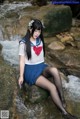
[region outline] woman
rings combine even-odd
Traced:
[[[78,118],[74,116],[67,112],[65,108],[65,103],[63,95],[62,86],[62,84],[58,70],[54,67],[51,67],[46,64],[45,64],[44,60],[45,52],[45,48],[43,36],[43,26],[40,20],[36,19],[33,20],[29,22],[29,27],[26,34],[22,40],[20,42],[19,52],[20,66],[20,75],[19,80],[18,82],[20,86],[22,85],[23,81],[32,86],[33,85],[39,86],[40,87],[49,91],[52,98],[52,99],[56,105],[60,110],[62,114],[65,119],[76,119]],[[54,83],[50,82],[48,79],[48,77],[52,77],[54,81]]]

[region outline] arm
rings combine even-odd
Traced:
[[[19,56],[19,58],[20,64],[19,62],[20,66],[20,77],[23,77],[24,71],[25,59],[25,57],[23,56]]]
[[[19,64],[20,72],[19,82],[18,82],[20,87],[21,87],[21,83],[22,84],[24,79],[23,78],[24,70],[25,60],[25,56],[20,55],[19,58],[20,66]]]
[[[24,71],[25,59],[25,44],[23,43],[22,42],[19,46],[19,63],[20,75],[18,82],[20,87],[21,87],[21,85],[23,82],[23,77]]]

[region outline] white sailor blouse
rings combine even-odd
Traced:
[[[23,38],[20,42],[19,47],[19,55],[25,56],[25,64],[34,65],[34,64],[38,64],[44,62],[44,55],[43,48],[43,44],[40,38],[38,38],[34,41],[30,41],[31,47],[31,59],[28,60],[26,53],[26,46],[25,41]]]

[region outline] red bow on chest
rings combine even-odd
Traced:
[[[33,49],[36,55],[39,55],[40,54],[42,50],[42,46],[36,47],[38,46],[33,46]]]

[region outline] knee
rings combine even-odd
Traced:
[[[55,73],[58,73],[58,69],[54,67],[51,67],[51,71]]]

